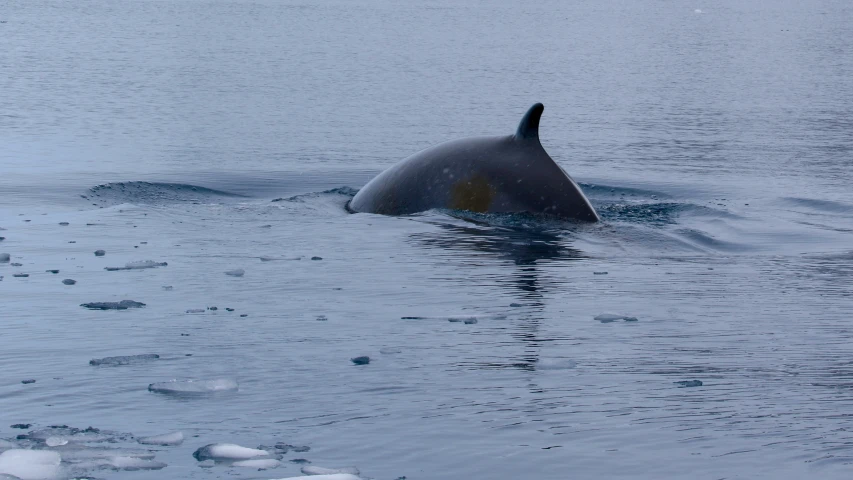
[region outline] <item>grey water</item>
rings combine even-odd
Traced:
[[[302,466],[357,467],[364,479],[522,478],[849,478],[853,473],[853,92],[853,4],[845,0],[537,2],[474,0],[395,2],[384,0],[5,0],[0,6],[0,248],[11,260],[0,265],[0,451],[27,448],[60,452],[60,469],[29,472],[30,478],[277,478],[298,476]],[[347,213],[345,204],[374,174],[417,151],[453,137],[511,134],[529,105],[545,103],[540,133],[544,148],[582,187],[605,221],[582,225],[520,215],[497,216],[438,210],[399,218]],[[215,442],[254,448],[284,444],[311,448],[270,450],[282,464],[268,470],[196,461],[192,452]],[[134,439],[181,431],[184,439],[179,445],[142,445]],[[92,311],[81,304],[128,300],[145,306]],[[92,462],[93,457],[135,460]]]

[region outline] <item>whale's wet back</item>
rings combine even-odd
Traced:
[[[534,104],[524,116],[514,135],[502,137],[478,137],[445,142],[412,155],[374,178],[353,198],[349,208],[357,212],[397,215],[416,213],[435,208],[446,208],[483,213],[524,213],[545,214],[567,219],[596,222],[600,218],[578,185],[550,158],[541,145],[538,132],[540,119],[544,108],[542,104]]]

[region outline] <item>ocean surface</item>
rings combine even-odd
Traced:
[[[0,453],[0,472],[27,478],[174,479],[269,479],[297,476],[304,467],[355,467],[367,479],[845,479],[853,477],[853,3],[846,0],[611,1],[161,0],[4,0],[0,6],[0,255],[0,346]],[[347,213],[346,203],[373,175],[426,146],[465,136],[510,134],[534,102],[545,103],[539,138],[552,157],[579,182],[604,221],[590,226],[528,216],[436,211],[402,217]],[[241,466],[233,457],[204,460],[198,449],[218,442],[265,449],[264,462]],[[126,300],[144,303],[142,308],[96,311],[80,304]],[[181,431],[180,445],[140,445],[140,437]],[[48,466],[13,459],[18,449],[36,449]]]

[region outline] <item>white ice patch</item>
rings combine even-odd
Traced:
[[[360,471],[354,467],[346,467],[335,469],[316,466],[306,466],[301,469],[302,474],[313,476],[330,475],[340,474],[359,475]]]
[[[135,457],[115,456],[98,459],[76,464],[75,466],[82,469],[109,468],[120,470],[126,470],[130,471],[139,470],[159,470],[168,466],[165,463],[157,461]]]
[[[60,467],[61,457],[59,453],[51,451],[37,450],[11,449],[0,454],[0,474],[12,475],[23,480],[43,480],[52,479],[58,477],[61,471]]]
[[[196,395],[229,392],[238,390],[238,384],[235,380],[229,379],[216,379],[212,380],[191,380],[181,381],[175,380],[150,384],[147,389],[152,392],[170,395]]]
[[[225,272],[226,275],[231,276],[238,277],[242,277],[245,273],[246,272],[242,269],[237,269],[233,270],[230,270]]]
[[[247,460],[264,456],[269,456],[269,452],[263,450],[245,447],[234,444],[210,444],[196,450],[192,455],[199,461],[209,460],[224,461],[232,461]]]
[[[137,438],[138,443],[146,445],[173,446],[180,445],[184,440],[184,436],[182,432],[176,432],[172,433],[164,434],[153,436]]]
[[[55,437],[49,437],[45,440],[45,444],[49,447],[55,447],[65,445],[69,443],[68,439],[63,437],[53,436]]]
[[[254,459],[237,461],[231,464],[231,466],[240,467],[244,467],[262,469],[268,469],[280,467],[281,463],[279,460],[271,458],[265,459]]]
[[[319,475],[304,476],[294,477],[289,477],[276,480],[362,480],[361,477],[356,476],[351,474],[341,473],[342,474]]]

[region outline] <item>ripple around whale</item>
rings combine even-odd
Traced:
[[[189,184],[173,183],[164,183],[137,181],[117,182],[100,185],[90,188],[86,195],[80,196],[98,206],[110,206],[124,203],[137,204],[151,204],[156,205],[182,203],[219,203],[248,197],[243,195]]]

